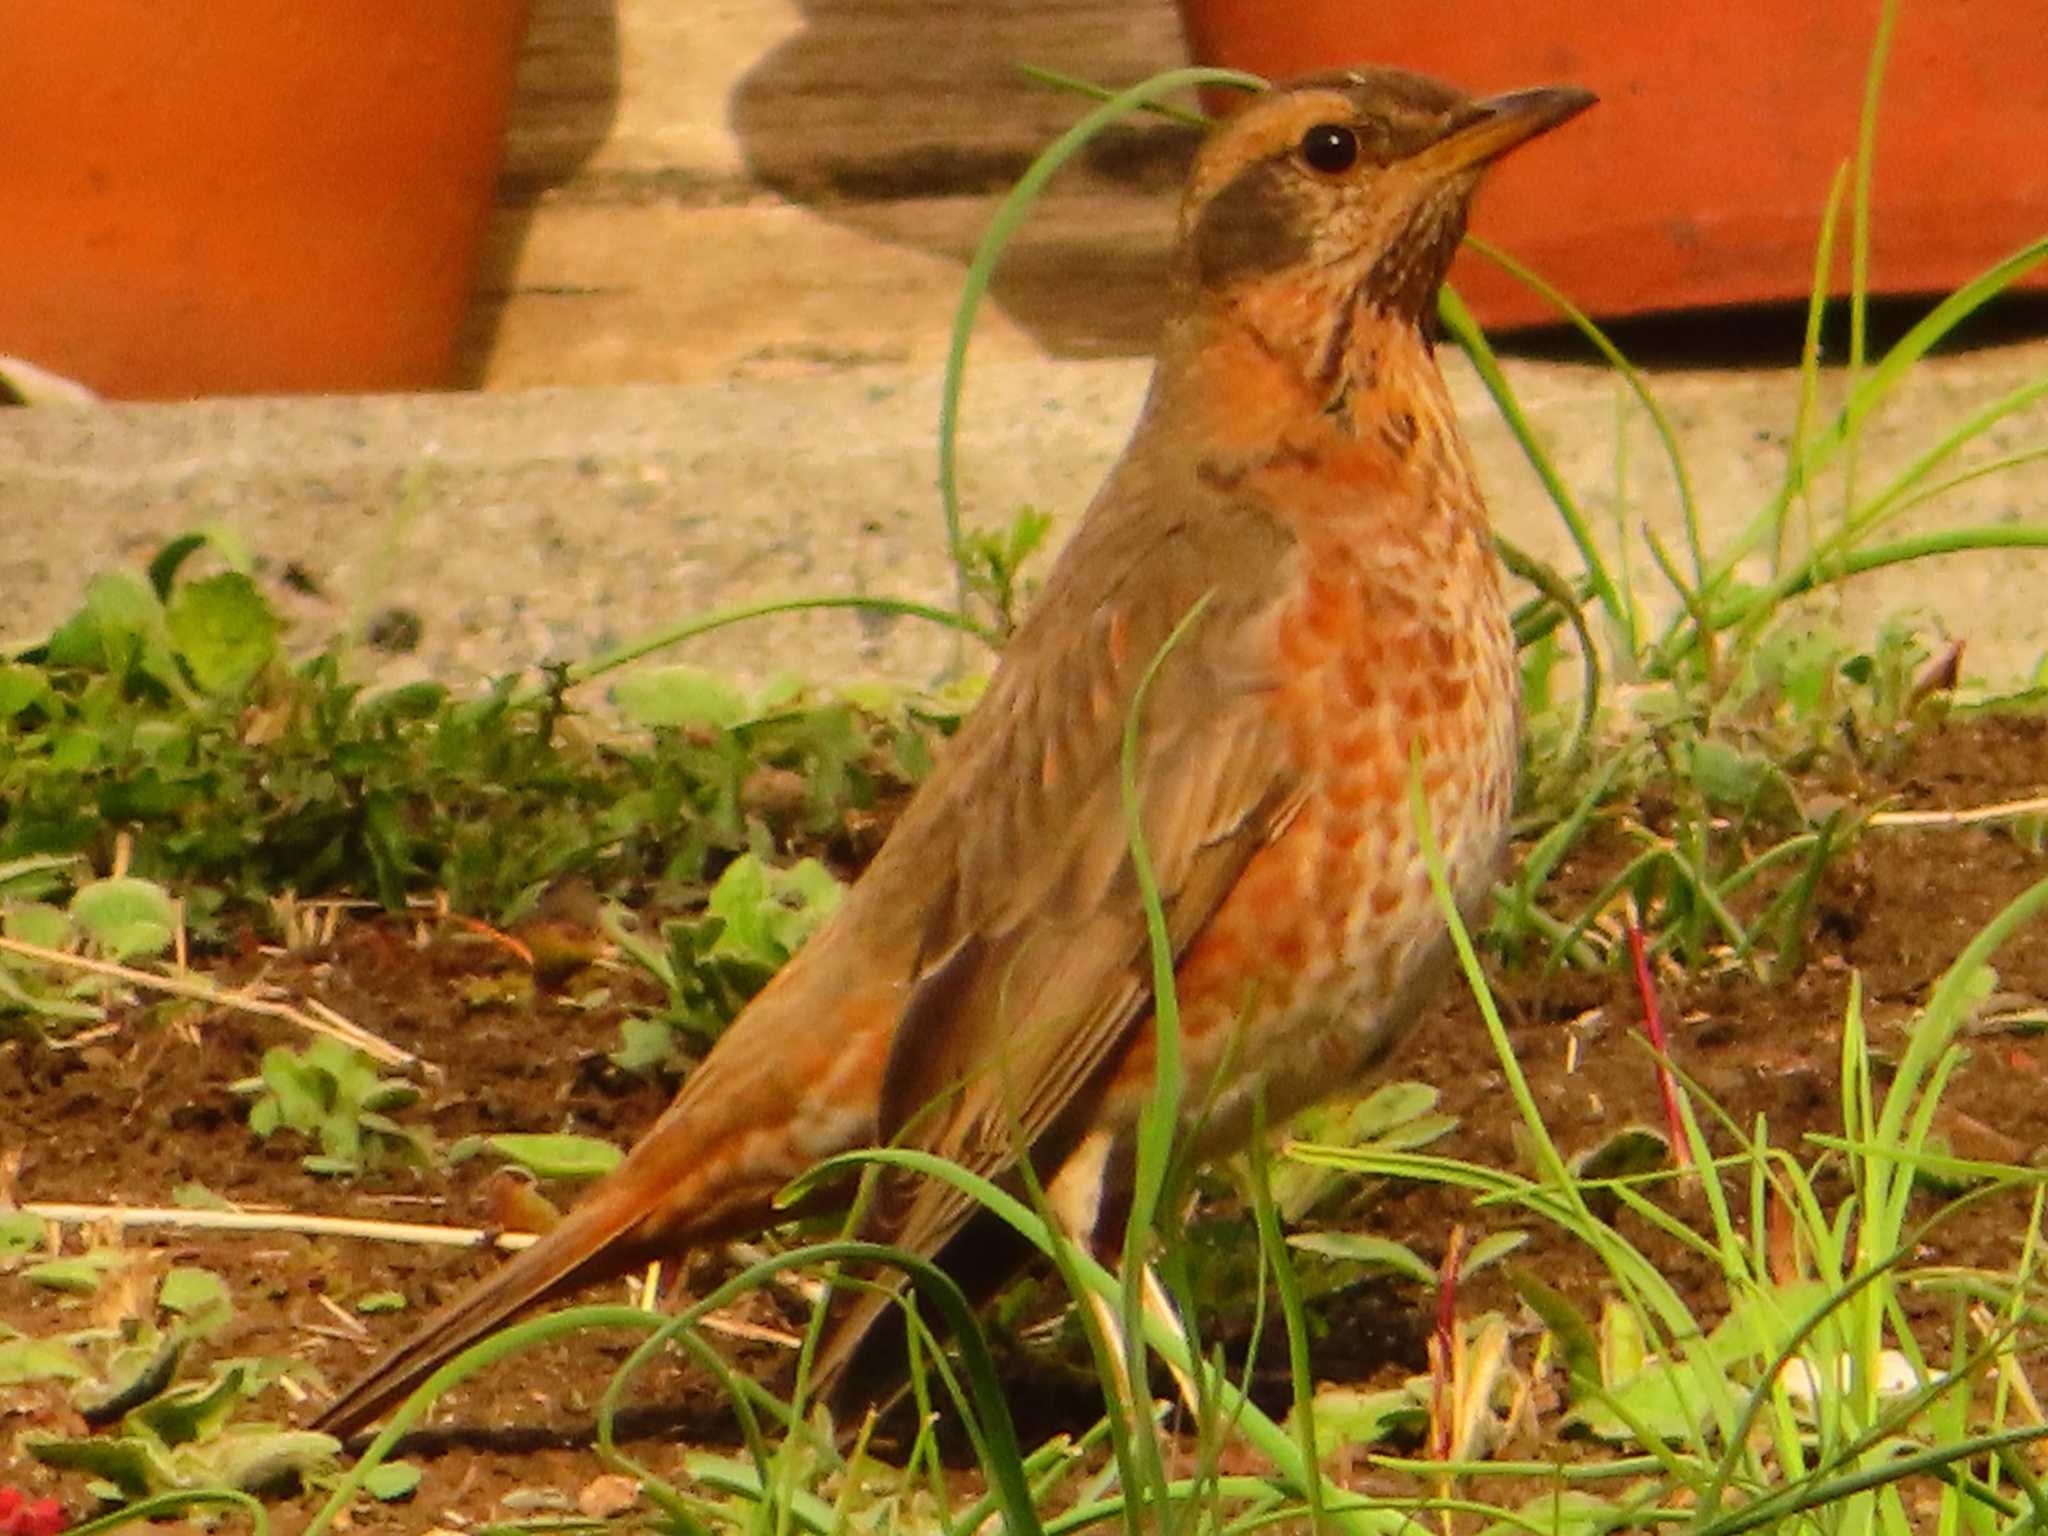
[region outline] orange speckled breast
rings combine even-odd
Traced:
[[[1370,1068],[1414,1015],[1441,968],[1448,944],[1409,808],[1411,753],[1419,756],[1425,803],[1463,909],[1473,912],[1491,886],[1506,834],[1517,758],[1518,682],[1512,636],[1477,487],[1462,456],[1402,458],[1390,447],[1332,434],[1337,449],[1365,462],[1348,474],[1331,474],[1332,462],[1296,451],[1269,463],[1246,482],[1298,514],[1295,529],[1303,571],[1290,602],[1273,616],[1270,701],[1308,788],[1297,815],[1254,859],[1177,967],[1190,1116],[1198,1120],[1197,1147],[1225,1146],[1246,1134],[1256,1093],[1273,1124]],[[1113,1120],[1133,1115],[1151,1086],[1156,1050],[1149,1026],[1120,1066],[1110,1092]],[[1433,515],[1399,521],[1389,508],[1415,507],[1421,489]],[[1296,475],[1316,485],[1315,494],[1271,482]],[[1375,480],[1382,494],[1354,494]],[[1386,485],[1412,475],[1420,485]]]

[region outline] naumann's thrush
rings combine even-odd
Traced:
[[[829,1154],[897,1141],[1005,1181],[1028,1153],[1060,1219],[1091,1242],[1126,1210],[1134,1124],[1155,1076],[1150,951],[1122,810],[1119,746],[1141,674],[1161,657],[1140,714],[1137,798],[1177,966],[1188,1138],[1201,1156],[1242,1144],[1260,1103],[1270,1123],[1355,1083],[1381,1059],[1445,971],[1446,933],[1429,888],[1409,799],[1412,754],[1458,900],[1474,909],[1490,886],[1505,839],[1517,762],[1517,667],[1487,515],[1431,346],[1434,302],[1486,166],[1591,104],[1589,92],[1551,87],[1478,100],[1414,74],[1372,69],[1309,78],[1257,98],[1208,138],[1194,163],[1180,218],[1172,314],[1138,426],[973,711],[840,911],[741,1014],[646,1136],[550,1233],[445,1308],[327,1407],[319,1426],[344,1434],[376,1417],[445,1360],[534,1300],[775,1221],[777,1190]],[[885,1192],[872,1234],[989,1282],[989,1219],[949,1185],[917,1181]],[[843,1307],[819,1357],[817,1383],[860,1386],[887,1303],[868,1295]]]

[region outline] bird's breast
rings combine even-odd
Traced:
[[[1413,1014],[1445,950],[1445,926],[1430,887],[1409,795],[1413,775],[1461,906],[1472,913],[1492,884],[1508,824],[1517,756],[1518,672],[1509,623],[1480,496],[1455,438],[1432,459],[1397,460],[1354,437],[1356,457],[1275,456],[1243,485],[1292,517],[1296,567],[1268,621],[1268,701],[1304,789],[1299,811],[1252,862],[1183,958],[1177,977],[1186,1059],[1212,1127],[1203,1140],[1224,1143],[1243,1134],[1254,1087],[1274,1120],[1357,1079]],[[1150,1078],[1149,1038],[1119,1076],[1135,1090]]]

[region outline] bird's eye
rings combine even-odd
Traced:
[[[1306,131],[1299,144],[1299,153],[1303,161],[1314,170],[1327,174],[1337,174],[1352,168],[1359,156],[1359,141],[1352,129],[1336,124],[1317,124]]]

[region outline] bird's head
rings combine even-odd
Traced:
[[[1183,206],[1181,228],[1182,277],[1206,295],[1282,302],[1332,311],[1362,301],[1392,319],[1426,326],[1437,292],[1464,231],[1469,202],[1486,168],[1508,151],[1578,114],[1596,98],[1575,87],[1547,87],[1476,99],[1428,78],[1393,69],[1359,69],[1305,78],[1256,97],[1211,135],[1198,156]]]

